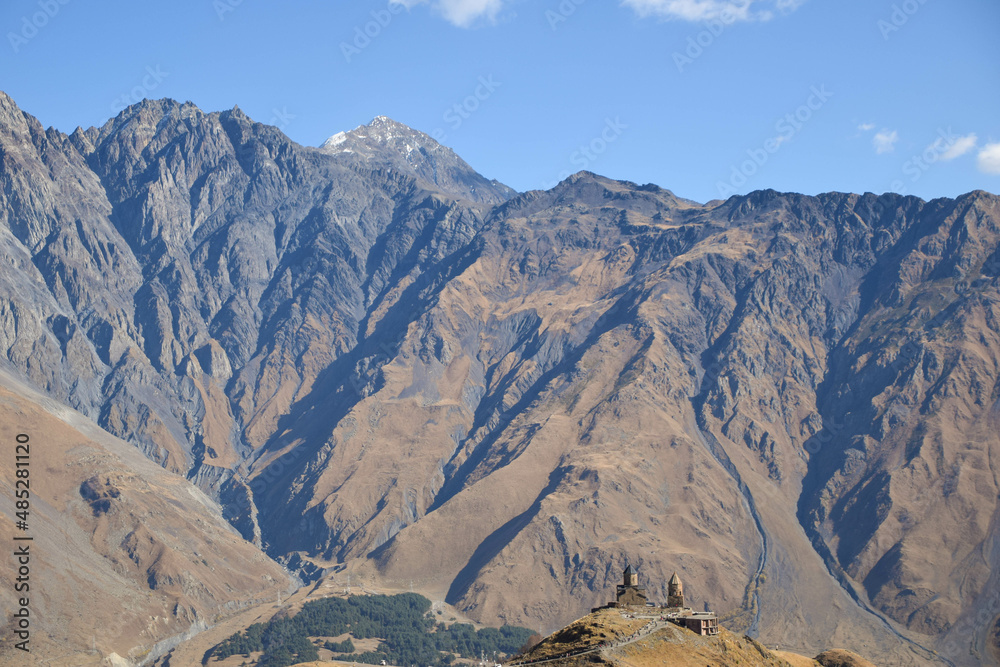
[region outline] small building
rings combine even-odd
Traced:
[[[716,615],[711,612],[696,612],[692,614],[678,617],[673,622],[699,635],[714,636],[719,634],[718,620]]]
[[[616,603],[618,607],[633,606],[647,606],[647,598],[645,588],[638,586],[638,572],[629,564],[623,572],[623,584],[617,585],[616,596]]]

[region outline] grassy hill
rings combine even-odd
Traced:
[[[527,660],[552,659],[540,664],[546,667],[576,667],[586,665],[613,665],[617,667],[650,667],[666,665],[673,667],[858,667],[873,667],[870,663],[846,651],[828,651],[813,659],[793,654],[772,651],[750,637],[737,635],[721,627],[718,637],[701,636],[681,627],[668,624],[633,642],[615,648],[599,649],[593,652],[566,658],[557,657],[576,650],[597,647],[618,637],[632,634],[648,623],[646,619],[626,618],[616,609],[604,609],[581,618],[546,638],[522,657]]]

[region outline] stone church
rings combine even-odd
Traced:
[[[623,572],[623,584],[618,585],[616,598],[617,606],[621,607],[630,606],[641,606],[645,607],[647,603],[647,597],[645,588],[638,585],[638,572],[629,564]]]
[[[592,611],[608,608],[618,608],[624,611],[637,612],[636,606],[646,609],[646,613],[661,614],[660,618],[674,623],[703,636],[715,636],[719,634],[718,618],[714,612],[696,612],[686,606],[682,582],[675,571],[667,584],[668,595],[665,607],[649,603],[645,588],[640,586],[638,571],[629,564],[623,572],[623,583],[616,586],[616,600],[602,607],[592,609]]]
[[[629,564],[623,572],[623,583],[617,586],[616,595],[616,605],[620,607],[635,606],[646,606],[648,599],[645,588],[640,586],[638,571]],[[668,583],[668,591],[667,608],[685,608],[685,605],[682,582],[675,571]]]
[[[668,596],[667,607],[671,608],[675,607],[684,609],[685,605],[683,591],[683,586],[676,572],[674,572],[668,583]]]

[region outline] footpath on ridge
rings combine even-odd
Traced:
[[[559,654],[533,660],[519,660],[508,663],[509,667],[517,667],[554,661],[614,648],[629,644],[649,635],[670,622],[665,619],[654,619],[631,634],[618,637],[614,640],[602,642],[590,647],[569,651]]]

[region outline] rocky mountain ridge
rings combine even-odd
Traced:
[[[552,628],[601,602],[626,561],[637,565],[655,592],[677,568],[700,604],[709,604],[764,641],[777,636],[811,655],[833,644],[918,665],[944,655],[956,665],[982,662],[1000,609],[995,406],[999,372],[996,316],[1000,209],[997,196],[977,191],[954,200],[830,193],[813,197],[764,191],[701,206],[661,189],[579,173],[549,191],[517,194],[480,176],[431,138],[384,119],[309,149],[237,110],[206,114],[189,103],[143,101],[103,126],[66,135],[46,129],[0,94],[0,244],[6,269],[0,277],[0,350],[12,371],[206,490],[244,537],[311,577],[343,570],[397,585],[406,582],[481,619]]]

